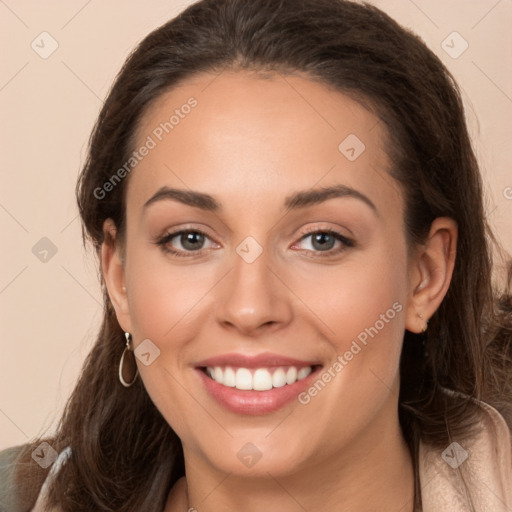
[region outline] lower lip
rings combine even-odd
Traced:
[[[273,412],[280,409],[297,398],[298,395],[311,385],[312,381],[321,368],[316,368],[309,376],[292,384],[265,391],[243,390],[238,390],[237,388],[225,386],[212,379],[201,370],[197,370],[209,394],[221,405],[231,411],[239,414],[252,415],[260,415]]]

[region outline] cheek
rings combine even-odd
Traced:
[[[332,364],[323,371],[319,379],[301,396],[301,401],[309,411],[329,431],[325,435],[341,436],[343,442],[347,442],[351,435],[374,421],[375,416],[398,392],[399,362],[405,324],[405,307],[407,296],[407,261],[405,248],[398,248],[391,255],[388,250],[378,251],[340,267],[333,267],[316,274],[308,289],[308,305],[318,316],[325,328],[323,328],[324,336],[332,349]],[[338,425],[343,425],[344,438]],[[305,287],[300,293],[306,293]]]
[[[307,306],[316,318],[316,322],[331,350],[333,367],[325,377],[333,391],[332,399],[348,399],[374,401],[384,400],[390,389],[396,385],[405,323],[405,309],[408,291],[406,249],[398,245],[392,254],[388,249],[372,252],[341,265],[322,269],[307,278],[305,273],[297,277],[292,286],[301,297],[306,297]]]
[[[188,394],[188,380],[193,370],[188,366],[190,362],[189,346],[193,340],[200,337],[204,323],[204,311],[212,308],[210,291],[215,283],[217,274],[207,265],[171,265],[167,258],[152,250],[144,250],[133,247],[126,265],[127,287],[129,291],[129,305],[133,328],[134,348],[145,339],[151,340],[160,350],[159,356],[148,367],[137,361],[140,374],[149,395],[155,405],[182,440],[188,440],[190,432],[194,430],[189,422],[195,418],[202,418],[205,412]],[[204,417],[206,424],[210,418]]]
[[[403,312],[407,296],[407,261],[405,248],[398,248],[393,253],[385,249],[351,255],[341,265],[305,267],[299,272],[290,273],[288,278],[297,294],[303,299],[311,313],[319,319],[325,326],[323,330],[334,346],[342,353],[348,348],[347,343],[358,337],[363,342],[368,329],[376,336],[374,326],[383,337],[401,341],[404,328]]]
[[[127,284],[129,291],[129,306],[135,332],[142,336],[167,344],[177,339],[173,332],[179,329],[182,333],[184,325],[194,330],[193,318],[197,308],[212,287],[213,271],[208,265],[179,265],[171,264],[162,252],[153,249],[148,251],[134,249],[126,266]]]

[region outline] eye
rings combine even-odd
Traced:
[[[319,252],[328,253],[329,255],[336,254],[344,250],[348,247],[354,247],[354,242],[341,234],[333,230],[317,230],[305,234],[294,246],[295,247],[299,246],[299,249],[307,251],[319,253]]]
[[[206,238],[204,234],[197,232],[183,232],[178,235],[174,236],[171,240],[176,238],[178,242],[185,250],[190,251],[200,250],[203,246]]]
[[[178,256],[185,256],[192,255],[189,253],[197,253],[195,255],[205,249],[205,244],[209,241],[211,246],[215,245],[206,234],[197,230],[183,230],[167,234],[156,242],[165,252]]]

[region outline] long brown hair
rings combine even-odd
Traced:
[[[451,74],[420,39],[373,6],[344,0],[201,0],[146,37],[126,61],[105,102],[91,136],[88,155],[76,188],[84,238],[98,251],[103,241],[103,220],[113,218],[121,236],[125,227],[125,194],[128,176],[100,199],[98,191],[129,158],[140,118],[160,95],[197,72],[219,73],[226,69],[301,74],[351,96],[377,115],[387,129],[389,156],[393,164],[391,174],[402,185],[406,206],[405,218],[409,245],[424,241],[434,218],[444,216],[454,218],[459,230],[456,266],[448,293],[429,325],[427,338],[405,331],[401,364],[400,423],[414,455],[419,440],[444,448],[449,438],[468,434],[475,424],[472,398],[483,399],[496,407],[511,421],[510,407],[512,354],[511,343],[511,298],[506,293],[497,301],[491,282],[490,231],[485,219],[480,173],[467,130],[460,92]],[[51,488],[50,501],[66,512],[91,511],[162,511],[170,488],[185,471],[181,442],[151,401],[140,379],[127,391],[118,381],[117,372],[125,341],[100,273],[104,299],[104,318],[95,345],[86,360],[78,382],[68,402],[56,434],[49,441],[57,451],[71,445],[73,453]],[[31,469],[28,461],[20,470],[20,477]],[[461,394],[445,394],[445,388]]]

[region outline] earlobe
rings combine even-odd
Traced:
[[[122,261],[119,243],[116,243],[117,229],[112,219],[106,219],[103,225],[103,241],[100,252],[101,258],[101,270],[108,292],[110,299],[115,310],[118,321],[125,332],[131,332],[131,324],[127,299],[124,262]]]
[[[409,300],[406,319],[406,330],[417,333],[424,332],[429,320],[438,308],[447,293],[451,280],[455,263],[457,239],[457,224],[453,219],[442,217],[434,220],[425,244],[418,248],[409,266],[409,277],[410,281]]]

